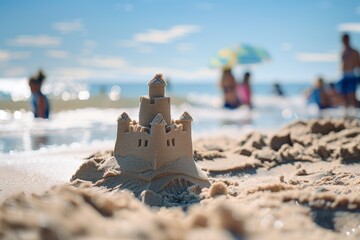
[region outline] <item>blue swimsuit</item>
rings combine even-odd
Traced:
[[[45,101],[45,107],[44,118],[49,118],[49,114],[50,110],[49,106],[49,102],[46,96],[41,93],[33,93],[31,97],[31,103],[33,111],[34,116],[35,118],[39,118],[40,116],[38,114],[39,109],[38,108],[38,98],[40,97],[44,99]]]

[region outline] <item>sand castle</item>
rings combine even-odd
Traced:
[[[124,112],[119,116],[118,121],[117,135],[114,152],[114,155],[120,167],[122,175],[125,175],[129,181],[124,186],[137,193],[147,190],[156,193],[168,192],[169,193],[179,193],[186,190],[190,186],[208,187],[210,185],[206,175],[193,160],[193,154],[191,132],[191,126],[192,118],[189,113],[184,112],[179,119],[175,121],[171,119],[170,98],[165,96],[165,92],[166,82],[161,74],[157,74],[148,84],[149,88],[149,96],[144,96],[140,97],[139,122],[133,120]]]

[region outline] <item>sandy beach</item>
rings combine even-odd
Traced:
[[[137,198],[116,180],[121,171],[121,167],[111,160],[112,150],[109,145],[70,154],[57,154],[58,159],[64,159],[64,167],[69,159],[75,163],[54,178],[39,171],[31,178],[27,179],[33,183],[22,186],[26,180],[19,181],[25,175],[19,164],[2,169],[2,180],[9,182],[17,179],[20,184],[7,185],[12,191],[6,190],[2,184],[2,204],[0,208],[0,239],[256,239],[359,239],[360,232],[360,122],[356,120],[314,120],[295,122],[275,131],[271,134],[256,132],[240,136],[229,136],[199,139],[194,142],[194,158],[199,166],[208,174],[212,186],[201,189],[190,187],[180,195],[168,194],[162,195],[160,206],[151,207],[144,204],[141,196]],[[24,166],[30,166],[32,161],[27,161]],[[52,166],[60,167],[59,161]],[[50,162],[44,169],[52,167]],[[16,170],[13,174],[5,174],[11,171]],[[13,195],[15,191],[24,192]],[[40,154],[36,157],[46,156]]]
[[[360,1],[173,1],[155,0],[111,1],[21,1],[1,0],[0,5],[0,107],[0,240],[99,240],[122,239],[147,240],[330,240],[346,239],[360,240]]]

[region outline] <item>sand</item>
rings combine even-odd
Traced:
[[[0,239],[360,239],[360,122],[356,120],[313,120],[308,122],[299,121],[284,127],[271,134],[265,134],[254,132],[244,136],[220,137],[212,139],[199,139],[194,144],[194,158],[202,169],[207,172],[212,185],[208,188],[199,189],[189,186],[186,191],[178,195],[172,194],[164,195],[162,201],[163,207],[150,207],[143,203],[143,196],[136,197],[133,193],[123,188],[116,180],[119,170],[114,162],[110,162],[112,151],[98,152],[89,157],[74,174],[70,183],[55,186],[42,194],[20,194],[6,199],[0,208]]]

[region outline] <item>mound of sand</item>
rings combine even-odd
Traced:
[[[159,197],[155,195],[137,197],[120,185],[116,180],[120,170],[114,161],[110,161],[112,152],[96,153],[82,165],[74,175],[71,183],[53,188],[41,195],[20,194],[6,200],[0,208],[0,239],[204,239],[343,239],[359,239],[360,235],[360,122],[356,120],[316,120],[305,122],[296,122],[281,129],[272,135],[266,135],[256,132],[237,138],[222,138],[198,140],[195,144],[194,158],[199,166],[210,175],[211,187],[200,190],[190,186],[181,195],[165,194],[160,197],[163,205],[172,207],[149,207],[141,202],[146,198]]]

